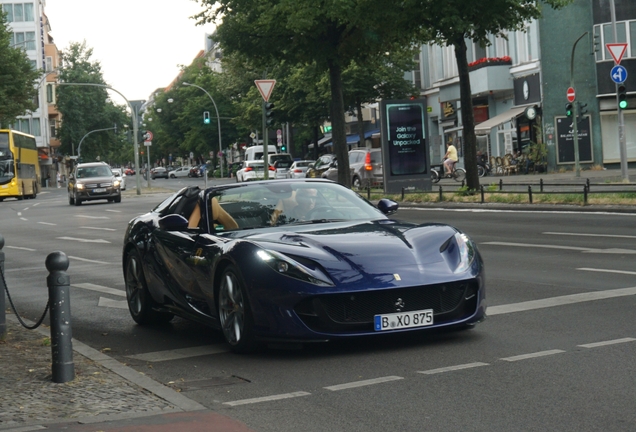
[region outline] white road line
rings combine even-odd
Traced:
[[[68,237],[57,237],[57,239],[63,240],[76,241],[84,243],[112,243],[108,241],[103,239],[87,239]]]
[[[549,235],[553,235],[576,236],[594,237],[613,238],[621,238],[636,239],[636,236],[624,235],[619,235],[599,234],[577,233],[552,232],[543,232],[543,234]]]
[[[631,342],[636,341],[636,339],[628,337],[629,338],[624,338],[593,343],[577,345],[580,347],[588,348],[592,348],[610,345]]]
[[[264,402],[271,401],[286,399],[303,396],[307,396],[311,394],[311,393],[301,391],[297,392],[262,397],[249,399],[240,400],[231,402],[225,402],[224,405],[235,406]]]
[[[38,222],[38,224],[48,225],[52,226],[56,226],[58,224],[46,222]]]
[[[478,367],[484,366],[488,366],[490,364],[479,362],[470,363],[446,367],[435,369],[424,371],[418,371],[417,373],[430,375],[452,371],[460,370]]]
[[[92,260],[84,258],[72,256],[68,256],[68,258],[76,260],[90,263],[101,264],[109,265],[112,264],[116,264],[97,260]]]
[[[116,231],[117,229],[112,228],[94,227],[89,227],[83,226],[78,228],[82,229],[97,230],[112,231]]]
[[[73,216],[81,218],[98,219],[110,219],[109,217],[105,216],[99,216],[83,215],[79,214],[81,215],[75,215]]]
[[[347,389],[354,388],[376,384],[404,379],[403,377],[395,376],[388,376],[384,377],[372,379],[353,382],[342,384],[326,387],[323,388],[333,391],[337,391]]]
[[[6,246],[7,248],[12,249],[23,250],[33,252],[37,251],[34,249],[23,247],[10,246]]]
[[[128,356],[127,357],[134,359],[151,362],[158,362],[183,359],[193,357],[211,355],[229,352],[229,349],[223,346],[205,345],[203,346],[191,347],[187,348],[152,352]]]
[[[23,217],[20,217],[20,219],[24,221],[28,221],[28,219]]]
[[[93,291],[124,297],[126,297],[126,294],[124,290],[115,289],[111,288],[90,283],[81,283],[77,284],[71,284],[71,287],[74,287]]]
[[[552,355],[567,352],[563,350],[556,349],[550,350],[520,355],[505,358],[501,358],[501,360],[512,362],[517,361],[528,359]]]
[[[552,245],[530,244],[523,243],[501,242],[483,242],[479,245],[513,246],[511,247],[538,248],[557,249],[566,250],[570,250],[579,251],[585,253],[608,253],[631,254],[636,254],[636,250],[628,249],[613,248],[605,249],[600,249],[568,246]]]
[[[612,290],[588,292],[583,293],[549,298],[497,306],[491,306],[487,308],[487,315],[489,316],[526,311],[531,310],[578,303],[590,301],[599,300],[625,296],[636,295],[636,287],[625,288]]]
[[[116,210],[108,209],[104,211],[111,212],[121,213],[121,211],[120,210]]]
[[[109,299],[104,297],[100,297],[98,301],[98,307],[105,307],[123,309],[128,309],[128,305],[126,300],[119,300],[121,301]]]
[[[601,272],[614,273],[621,274],[636,275],[636,272],[617,270],[604,269],[586,268],[577,268],[577,270],[588,271],[597,272]]]

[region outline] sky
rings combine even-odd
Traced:
[[[195,0],[111,0],[103,2],[92,0],[46,0],[44,11],[49,18],[54,42],[59,50],[65,50],[70,43],[86,41],[87,46],[93,49],[91,61],[100,61],[105,82],[120,92],[129,100],[147,100],[154,90],[168,86],[180,71],[179,65],[189,65],[200,50],[205,49],[205,34],[214,32],[214,25],[196,26],[194,19],[189,18],[203,9]],[[112,100],[117,100],[118,96],[115,92]]]

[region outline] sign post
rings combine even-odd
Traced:
[[[144,145],[146,146],[147,154],[147,161],[148,161],[146,174],[147,178],[148,188],[150,188],[150,168],[151,170],[150,163],[150,146],[152,145],[153,133],[150,131],[146,131]]]
[[[264,178],[265,180],[269,179],[269,147],[267,134],[266,111],[266,105],[270,97],[277,80],[267,79],[263,79],[254,81],[263,99],[262,107],[263,137],[263,150],[264,172]]]

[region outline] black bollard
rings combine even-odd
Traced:
[[[5,256],[2,250],[4,246],[5,241],[2,235],[0,235],[0,272],[2,273],[2,277],[0,277],[0,340],[5,340],[7,331],[6,324],[6,314],[5,310],[6,308],[5,297],[4,274],[4,266]]]
[[[70,278],[66,272],[70,263],[65,253],[59,251],[50,253],[47,257],[45,263],[48,271],[47,284],[49,292],[52,358],[52,380],[56,383],[63,383],[74,380],[74,370],[71,325],[70,300]]]

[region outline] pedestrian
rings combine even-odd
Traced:
[[[58,170],[56,176],[57,188],[61,188],[62,178],[61,174]]]

